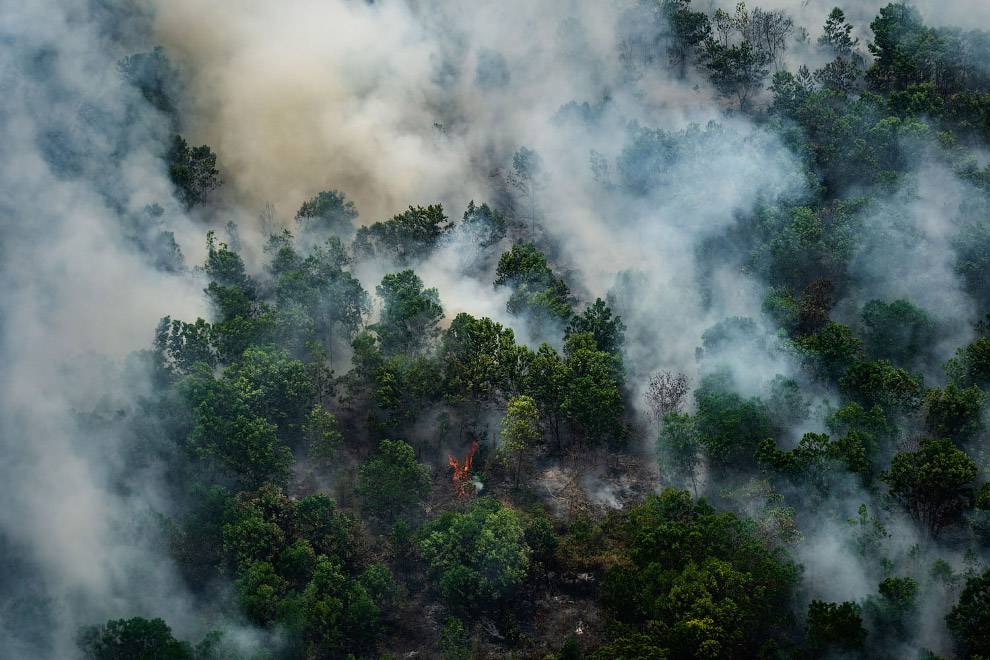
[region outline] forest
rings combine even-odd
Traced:
[[[176,0],[40,0],[0,11],[0,353],[6,377],[0,400],[0,657],[22,660],[315,660],[328,659],[709,660],[990,659],[990,7],[977,0],[896,2],[651,0],[460,3],[447,0],[300,0],[290,3]]]

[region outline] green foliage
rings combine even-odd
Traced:
[[[236,585],[241,594],[241,605],[249,618],[258,625],[268,626],[275,620],[277,605],[284,598],[289,586],[288,581],[276,574],[274,567],[269,562],[259,561],[250,564],[243,571],[242,577],[238,580]]]
[[[481,250],[485,250],[499,243],[506,235],[507,227],[504,215],[484,202],[481,206],[476,206],[474,200],[470,201],[459,228],[463,233],[468,244],[475,245]]]
[[[338,511],[335,502],[326,494],[315,494],[300,500],[295,508],[298,521],[298,531],[312,546],[317,555],[328,557],[338,563],[351,566],[356,560],[359,549],[358,538],[361,533],[361,523],[353,513],[346,511]]]
[[[958,350],[955,358],[949,361],[946,366],[946,371],[950,378],[961,386],[967,386],[976,385],[985,391],[990,389],[990,337],[980,337],[966,347]]]
[[[528,352],[524,346],[516,346],[513,330],[487,318],[477,319],[466,313],[459,313],[443,334],[440,351],[440,360],[443,366],[445,398],[453,402],[464,402],[482,403],[500,397],[508,397],[511,392],[519,387],[529,358]]]
[[[773,430],[770,425],[766,406],[759,398],[743,399],[738,393],[727,391],[727,383],[718,375],[706,376],[694,393],[697,407],[695,421],[700,440],[706,450],[713,465],[723,471],[731,465],[742,466],[750,462],[754,451],[761,441],[773,435]]]
[[[861,231],[856,220],[865,203],[860,199],[844,200],[836,199],[822,206],[782,207],[761,207],[757,216],[756,231],[761,240],[750,255],[749,268],[776,288],[777,306],[783,308],[775,315],[787,320],[786,304],[789,291],[796,290],[821,277],[837,282],[845,282],[847,269],[862,243]],[[791,323],[782,325],[790,330],[797,320],[792,317]]]
[[[864,355],[863,342],[852,334],[851,328],[831,321],[818,333],[796,339],[794,344],[800,354],[806,358],[808,369],[816,378],[828,380],[836,380],[854,363]]]
[[[811,433],[806,433],[797,447],[790,451],[780,451],[770,437],[762,441],[755,455],[757,463],[765,470],[773,470],[785,474],[797,484],[806,484],[815,488],[820,496],[826,496],[830,490],[830,474],[837,465],[849,471],[865,475],[870,467],[868,452],[861,434],[851,430],[846,436],[839,440],[831,441],[828,435]]]
[[[350,239],[355,231],[353,221],[358,217],[358,213],[353,202],[347,200],[342,192],[335,190],[321,192],[311,199],[303,203],[296,215],[296,221],[300,228],[303,235],[320,240],[324,240],[331,235],[344,239]]]
[[[376,256],[387,256],[399,266],[406,266],[427,258],[451,230],[452,225],[444,214],[442,204],[426,206],[410,206],[406,212],[395,216],[386,222],[378,222],[358,230],[353,245],[354,254],[361,257]]]
[[[160,618],[149,620],[137,617],[127,620],[111,620],[103,625],[85,627],[80,630],[77,639],[77,645],[87,660],[192,660],[194,656],[189,643],[178,641],[172,636],[170,627]]]
[[[615,375],[616,371],[615,356],[599,350],[591,334],[571,334],[565,344],[564,381],[566,385],[560,404],[560,410],[563,418],[578,425],[589,439],[597,439],[609,436],[615,437],[620,431],[620,417],[624,408]]]
[[[343,268],[350,260],[336,236],[331,238],[322,246],[316,246],[311,255],[304,260],[279,264],[273,262],[270,270],[278,275],[274,293],[277,307],[283,316],[283,324],[290,335],[289,339],[299,345],[310,335],[332,349],[335,340],[352,340],[362,325],[363,319],[370,311],[369,297],[358,280]],[[293,319],[293,313],[298,309],[305,317],[305,323]],[[283,256],[284,248],[276,256],[276,260]]]
[[[175,187],[178,199],[188,208],[204,202],[209,192],[217,188],[223,183],[219,178],[219,172],[216,168],[216,156],[207,145],[190,148],[184,139],[179,135],[174,135],[168,147],[166,158],[169,179]]]
[[[599,350],[617,356],[621,353],[625,338],[625,326],[622,322],[620,317],[612,317],[612,311],[601,298],[597,298],[594,304],[586,307],[582,314],[573,316],[565,329],[565,340],[573,334],[591,334]]]
[[[312,653],[338,656],[346,649],[363,647],[372,642],[382,628],[380,608],[375,604],[361,581],[348,579],[342,572],[338,563],[321,555],[317,560],[312,579],[300,596],[299,600],[305,623],[304,637]]]
[[[567,372],[562,357],[551,345],[544,343],[532,357],[526,377],[526,391],[536,402],[548,426],[552,431],[560,449],[561,443],[561,422],[564,417],[562,407],[568,382]]]
[[[465,513],[444,512],[439,519],[424,526],[420,533],[420,551],[443,594],[452,606],[468,610],[489,608],[510,596],[525,577],[530,562],[530,549],[525,540],[525,528],[520,514],[504,506],[497,500],[483,498],[476,501],[472,509]]]
[[[846,374],[839,379],[840,389],[845,396],[867,408],[879,406],[889,413],[910,411],[918,406],[921,388],[917,380],[902,369],[894,369],[888,360],[879,360],[875,362],[855,362],[847,368]]]
[[[439,643],[439,649],[442,660],[468,660],[471,656],[470,649],[468,644],[469,638],[462,621],[456,617],[452,616],[448,618],[441,632]]]
[[[811,658],[829,657],[829,652],[852,652],[862,650],[868,634],[862,624],[861,607],[853,602],[845,602],[838,604],[814,600],[810,602],[807,620],[806,653]]]
[[[532,241],[513,245],[510,251],[502,254],[498,262],[494,284],[496,288],[507,286],[512,290],[506,308],[509,313],[516,316],[528,316],[530,320],[538,326],[548,324],[563,324],[571,317],[570,290],[566,283],[555,275],[549,267],[545,256]]]
[[[364,498],[368,508],[381,514],[398,515],[403,508],[417,503],[429,495],[431,484],[428,468],[416,461],[415,453],[412,447],[405,442],[386,440],[381,441],[378,454],[371,455],[361,466],[358,491]]]
[[[656,444],[656,450],[662,473],[664,467],[668,466],[678,475],[688,480],[697,495],[697,474],[701,465],[703,448],[695,421],[690,415],[673,411],[664,416],[660,432]]]
[[[608,612],[619,623],[633,627],[625,637],[643,633],[648,639],[637,638],[637,645],[655,649],[650,655],[629,654],[616,657],[697,657],[753,657],[761,644],[777,630],[797,576],[797,568],[776,550],[769,549],[753,534],[751,525],[732,514],[716,514],[702,499],[695,505],[687,492],[667,490],[659,496],[651,495],[644,505],[631,509],[624,531],[628,536],[632,566],[619,564],[609,569],[602,587],[602,600]]]
[[[898,300],[888,305],[881,300],[874,299],[864,305],[861,316],[866,330],[864,334],[864,341],[867,353],[871,358],[885,358],[899,366],[908,366],[926,355],[935,340],[935,327],[926,311],[905,300]]]
[[[960,654],[974,656],[990,656],[990,571],[968,579],[957,603],[945,618]]]
[[[532,449],[534,444],[542,438],[542,431],[539,427],[539,412],[535,402],[530,396],[520,395],[509,400],[506,415],[502,418],[501,444],[499,448],[499,455],[504,463],[514,474],[514,479],[516,486],[520,483],[524,462],[527,455]]]
[[[978,386],[963,389],[950,381],[944,389],[934,388],[925,393],[924,400],[926,410],[925,427],[934,437],[948,437],[958,442],[967,440],[978,434],[984,428],[983,417],[987,396]]]
[[[969,486],[976,477],[977,467],[974,461],[962,451],[956,448],[949,439],[921,439],[921,449],[915,452],[898,452],[894,457],[890,467],[880,478],[889,485],[891,492],[925,528],[932,537],[936,537],[945,526],[953,522],[960,511],[969,505],[972,493]]]
[[[422,280],[409,268],[398,273],[384,276],[380,285],[376,287],[376,292],[383,300],[384,306],[379,322],[370,327],[376,334],[379,346],[383,354],[388,356],[400,353],[416,353],[427,349],[441,332],[437,325],[444,315],[436,288],[424,289]]]

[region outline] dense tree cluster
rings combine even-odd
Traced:
[[[738,5],[708,14],[688,0],[636,0],[622,11],[628,34],[617,55],[632,86],[657,67],[693,81],[758,127],[745,136],[730,122],[653,129],[623,118],[625,140],[610,158],[591,151],[588,192],[641,210],[668,204],[693,224],[696,189],[679,184],[704,177],[742,150],[771,154],[780,144],[799,169],[777,187],[758,190],[755,208],[731,209],[732,222],[703,229],[698,250],[748,283],[734,287],[760,308],[730,317],[715,302],[704,272],[682,274],[703,284],[672,283],[709,324],[685,374],[651,360],[684,338],[655,337],[632,320],[656,293],[628,269],[609,293],[596,296],[544,222],[553,212],[548,164],[534,148],[507,149],[490,202],[470,202],[459,221],[436,202],[357,227],[358,208],[338,189],[320,192],[300,205],[291,230],[266,225],[266,245],[252,256],[229,225],[225,242],[210,230],[202,267],[208,318],[163,318],[140,359],[153,381],[137,407],[112,418],[78,415],[82,423],[120,430],[134,447],[128,464],[161,466],[176,506],[154,514],[155,532],[199,605],[220,603],[217,627],[261,630],[245,645],[226,631],[210,633],[197,645],[176,639],[164,619],[114,619],[81,628],[76,644],[85,659],[163,659],[443,657],[666,659],[920,657],[933,638],[952,639],[944,650],[972,660],[990,655],[990,485],[986,484],[987,394],[990,389],[990,325],[962,315],[990,311],[990,169],[980,165],[990,132],[990,38],[983,32],[929,26],[908,3],[885,5],[863,35],[836,6],[815,38],[783,10]],[[870,273],[896,268],[878,247],[922,231],[914,216],[922,162],[933,164],[965,192],[944,259],[945,278],[959,282],[967,311],[952,319],[929,303],[873,289]],[[207,146],[191,147],[171,127],[161,153],[177,206],[206,216],[219,179],[218,156]],[[160,49],[122,59],[118,71],[133,93],[177,122],[178,75]],[[443,296],[433,261],[478,248],[461,273],[482,281],[506,316],[476,317]],[[800,564],[818,551],[794,552],[805,534],[831,535],[837,561],[857,562],[857,588],[826,584]],[[591,126],[611,120],[609,98],[596,105],[567,104],[554,119]],[[489,90],[508,84],[507,63],[494,50],[478,56],[477,84]],[[583,28],[565,20],[557,39],[577,57]],[[165,271],[185,269],[172,235],[159,249]],[[0,611],[2,625],[18,620],[13,607]]]

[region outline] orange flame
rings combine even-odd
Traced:
[[[471,481],[471,477],[469,474],[472,464],[473,457],[478,449],[478,443],[474,441],[462,464],[451,455],[448,454],[449,464],[454,470],[453,480],[455,488],[460,496],[467,496],[469,493],[466,487],[467,483]]]

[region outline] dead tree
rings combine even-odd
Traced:
[[[673,374],[668,371],[661,371],[650,377],[649,384],[645,395],[649,408],[649,414],[651,418],[657,425],[658,434],[664,417],[669,413],[679,410],[685,396],[689,390],[688,379],[684,374]]]

